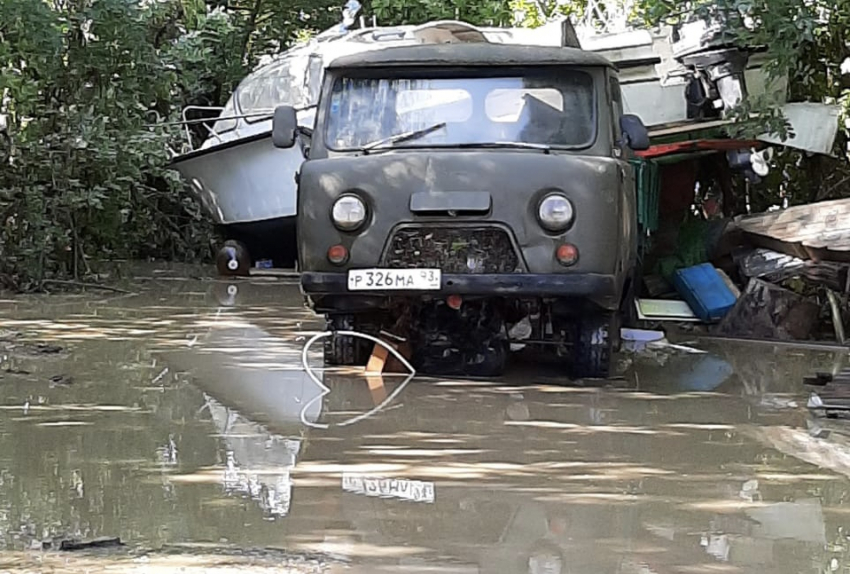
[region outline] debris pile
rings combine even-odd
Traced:
[[[637,301],[638,318],[650,322],[671,321],[701,325],[711,334],[726,337],[792,341],[813,340],[846,342],[845,326],[850,312],[850,198],[791,207],[762,214],[739,217],[706,227],[702,240],[703,249],[701,263],[678,266],[644,278],[648,298]]]

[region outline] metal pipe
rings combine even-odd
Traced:
[[[795,341],[772,340],[760,339],[750,339],[738,337],[729,337],[705,335],[701,335],[694,338],[699,341],[706,341],[764,345],[777,347],[830,352],[846,352],[850,351],[849,347],[829,342]]]
[[[151,124],[145,124],[144,127],[171,126],[187,125],[227,120],[236,119],[263,118],[273,118],[273,112],[258,112],[254,113],[237,114],[226,116],[218,116],[214,118],[187,120],[172,122],[163,122]],[[295,111],[303,111],[317,107],[316,104],[301,106],[294,106]]]
[[[176,125],[189,125],[235,119],[244,119],[260,117],[272,118],[274,113],[262,112],[264,113],[242,114],[227,116],[221,116],[210,118],[188,120],[169,122],[164,122],[152,124],[146,124],[145,127],[169,126]]]

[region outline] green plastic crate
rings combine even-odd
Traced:
[[[638,223],[643,235],[646,235],[657,230],[659,223],[659,207],[660,185],[658,164],[652,160],[634,159],[629,161],[635,170],[637,193],[637,213]]]

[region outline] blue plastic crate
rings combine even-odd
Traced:
[[[734,294],[713,265],[707,263],[679,270],[674,274],[673,283],[677,291],[688,303],[696,315],[705,322],[712,322],[721,319],[736,304],[736,298]]]

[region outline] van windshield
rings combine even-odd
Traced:
[[[423,130],[428,131],[423,136],[392,143],[394,148],[467,146],[471,145],[510,142],[576,149],[592,146],[596,135],[596,122],[593,81],[588,73],[572,69],[549,68],[536,74],[524,70],[521,75],[501,76],[474,76],[430,77],[422,75],[386,78],[364,77],[340,77],[335,81],[328,104],[326,128],[327,147],[339,151],[361,149],[398,135]],[[440,129],[428,129],[439,124]]]

